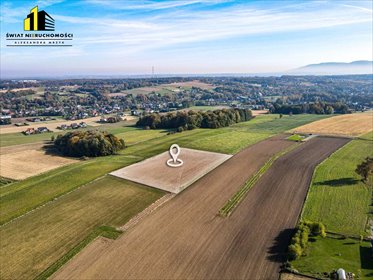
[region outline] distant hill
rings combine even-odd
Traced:
[[[354,61],[349,63],[339,62],[328,62],[316,64],[312,64],[292,70],[288,72],[289,74],[306,75],[335,75],[358,74],[373,74],[373,61],[360,60],[362,61]]]

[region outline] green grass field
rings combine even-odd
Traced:
[[[111,171],[135,162],[136,158],[119,157],[111,156],[112,157],[99,158],[81,162],[56,169],[40,175],[0,188],[0,203],[1,207],[0,220],[0,225],[27,212],[55,198],[95,179],[106,174]]]
[[[371,252],[370,243],[365,241],[361,242],[354,239],[348,239],[350,238],[343,239],[335,237],[330,237],[322,238],[318,237],[315,242],[310,242],[307,251],[307,256],[302,257],[297,260],[292,262],[293,267],[299,271],[306,274],[322,278],[324,272],[329,273],[334,270],[341,268],[348,272],[352,272],[361,279],[373,279],[373,262]]]
[[[1,134],[0,139],[0,147],[4,147],[8,146],[33,143],[49,140],[50,140],[52,135],[56,135],[59,133],[46,133],[31,135],[26,136],[21,133],[10,133],[8,134]]]
[[[16,145],[34,143],[39,142],[46,141],[50,140],[53,135],[56,136],[59,134],[63,134],[68,131],[60,131],[56,132],[45,133],[32,135],[25,135],[21,133],[13,133],[1,134],[0,139],[0,147],[3,147]],[[119,123],[109,124],[105,124],[100,126],[77,129],[79,130],[98,129],[103,131],[104,130],[114,134],[118,134],[126,131],[132,127],[128,127],[135,124],[135,121],[124,121]]]
[[[313,221],[319,221],[326,225],[328,231],[346,234],[355,235],[366,234],[365,229],[370,205],[372,201],[372,187],[371,180],[368,185],[362,183],[359,176],[355,172],[356,166],[360,163],[368,156],[373,156],[373,151],[372,147],[373,143],[373,132],[361,138],[352,141],[343,147],[322,163],[317,167],[311,187],[303,211],[302,218]]]
[[[52,203],[40,208],[17,220],[0,228],[1,242],[1,252],[0,256],[1,270],[1,279],[30,279],[34,278],[74,247],[94,230],[98,226],[106,225],[116,227],[124,224],[134,215],[162,196],[162,192],[154,189],[142,187],[136,184],[110,176],[106,176],[58,199]]]
[[[303,140],[305,137],[301,137],[303,136],[296,134],[294,134],[290,136],[286,139],[293,141],[299,142]]]
[[[218,109],[227,108],[231,108],[228,106],[192,106],[188,108],[188,110],[203,111],[207,111],[211,110],[212,111]]]
[[[281,133],[304,124],[327,117],[322,115],[298,115],[290,117],[286,116],[280,119],[277,115],[264,115],[258,116],[249,122],[239,123],[226,128],[219,129],[215,133],[205,137],[201,137],[192,141],[187,144],[188,147],[193,148],[217,152],[232,154],[236,153],[246,147],[276,134]]]

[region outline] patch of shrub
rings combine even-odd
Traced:
[[[317,236],[326,237],[325,226],[319,222],[315,222],[305,221],[300,223],[296,230],[295,234],[292,238],[290,244],[288,248],[288,259],[293,260],[297,259],[303,255],[305,255],[306,250],[309,240],[310,236]]]
[[[114,154],[125,147],[125,143],[123,139],[118,138],[112,134],[105,132],[91,130],[87,131],[75,131],[69,132],[64,135],[58,135],[54,141],[54,145],[57,149],[59,151],[65,155],[75,157],[90,157],[105,156]]]
[[[157,113],[146,115],[140,118],[136,125],[144,127],[149,127],[152,129],[177,129],[181,128],[184,130],[191,130],[197,128],[217,128],[229,126],[235,123],[247,121],[252,119],[252,112],[247,109],[223,109],[204,112],[191,110],[187,112],[184,111],[174,112],[162,115]]]

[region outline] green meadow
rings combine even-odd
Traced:
[[[308,220],[315,221],[319,221],[326,225],[328,231],[358,236],[368,234],[365,230],[372,200],[372,177],[368,183],[363,183],[359,175],[355,173],[356,166],[362,162],[368,156],[373,156],[373,133],[369,133],[363,137],[352,141],[336,152],[317,167],[314,176],[304,208],[302,218]]]

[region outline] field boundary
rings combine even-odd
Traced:
[[[71,190],[61,194],[58,196],[54,197],[47,201],[39,205],[37,205],[33,208],[21,215],[8,220],[1,224],[0,223],[0,228],[17,220],[49,204],[81,188],[93,182],[101,179],[108,175],[106,174],[104,175],[99,177],[87,183],[81,185]]]
[[[298,219],[298,225],[300,221],[303,220],[303,216],[305,207],[305,205],[307,201],[311,187],[315,177],[316,173],[320,166],[321,165],[332,156],[343,148],[347,145],[351,143],[351,141],[349,141],[349,142],[342,146],[338,149],[336,150],[322,161],[314,168],[313,174],[309,184],[309,188],[308,188],[306,196],[304,200],[302,210]],[[346,137],[334,137],[336,138],[353,139]],[[324,137],[326,137],[325,135]]]
[[[126,223],[124,225],[117,228],[119,230],[125,232],[135,226],[145,218],[174,197],[177,194],[169,193],[163,196],[154,202],[142,211],[133,217]]]
[[[65,264],[75,256],[93,241],[100,237],[109,239],[114,240],[118,238],[123,232],[115,228],[108,226],[99,226],[94,229],[91,233],[75,246],[51,265],[35,278],[35,280],[43,280],[47,279],[51,276]]]
[[[276,160],[289,152],[293,150],[301,144],[296,143],[281,151],[273,156],[268,160],[264,164],[257,172],[248,179],[245,183],[225,204],[218,212],[219,216],[224,217],[229,217],[235,209],[243,199],[250,190],[259,180],[266,172],[272,165]]]

